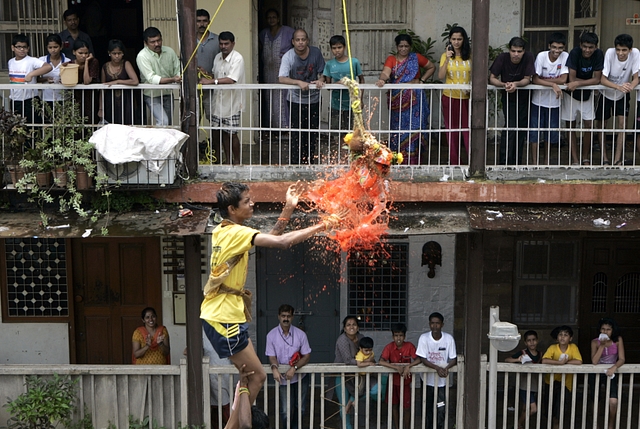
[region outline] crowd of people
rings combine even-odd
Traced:
[[[535,55],[525,50],[525,39],[516,36],[508,42],[508,51],[498,55],[489,70],[489,83],[499,88],[506,129],[501,132],[497,159],[499,164],[549,164],[561,141],[560,120],[565,121],[572,131],[567,133],[571,163],[575,165],[623,165],[626,121],[629,113],[630,95],[639,82],[640,54],[630,35],[620,34],[606,54],[598,48],[598,35],[587,32],[580,35],[580,45],[568,52],[564,33],[552,33],[548,39],[548,49]],[[348,57],[345,38],[339,34],[330,38],[329,45],[334,58],[326,62],[319,48],[311,45],[308,32],[282,25],[278,10],[270,9],[266,13],[267,28],[259,33],[260,82],[295,85],[291,90],[267,89],[262,91],[262,125],[275,131],[271,138],[290,139],[290,163],[306,164],[319,162],[320,92],[325,83],[336,83],[346,76],[365,82],[359,59]],[[9,62],[10,83],[60,83],[60,72],[71,63],[78,66],[78,85],[101,83],[108,85],[168,84],[181,82],[181,62],[173,49],[164,45],[158,28],[150,27],[143,32],[144,47],[135,58],[140,78],[131,62],[125,58],[125,44],[115,39],[108,43],[109,61],[101,66],[96,58],[91,38],[79,29],[80,20],[77,12],[70,8],[63,15],[66,30],[46,37],[47,54],[39,57],[29,57],[29,39],[25,34],[14,35],[12,42],[13,57]],[[395,38],[396,52],[388,56],[375,84],[382,89],[388,84],[422,84],[435,76],[446,84],[470,84],[472,65],[470,40],[464,27],[455,26],[450,29],[445,51],[441,54],[437,74],[435,64],[412,50],[413,39],[405,33]],[[158,126],[171,125],[174,116],[172,91],[145,89],[141,101],[134,98],[131,90],[116,89],[96,92],[84,88],[74,92],[89,123],[119,123],[128,125],[141,123],[139,104],[144,104]],[[417,165],[427,147],[431,100],[423,88],[390,88],[386,93],[389,112],[390,149],[403,154],[403,164]],[[197,61],[200,84],[213,86],[245,83],[243,56],[235,50],[235,35],[227,30],[218,35],[209,31],[210,15],[205,9],[196,12]],[[243,90],[224,91],[204,90],[201,97],[202,112],[214,128],[221,128],[211,136],[228,164],[241,163],[238,130],[245,103]],[[469,91],[461,89],[443,89],[441,97],[442,116],[449,148],[448,161],[452,166],[467,162],[469,153]],[[22,112],[29,122],[41,118],[32,106],[36,96],[49,103],[61,100],[61,89],[13,89],[10,96],[14,110]],[[330,129],[348,131],[354,126],[347,90],[331,90]],[[600,128],[615,115],[615,138],[610,155],[605,141],[594,142],[595,132],[586,132],[580,137],[576,130],[578,114],[585,128]],[[608,88],[598,91],[579,89],[584,86],[599,84]],[[550,88],[531,90],[522,88],[532,83]],[[599,159],[593,159],[595,143],[600,145]],[[339,133],[335,139],[340,148],[345,133]]]

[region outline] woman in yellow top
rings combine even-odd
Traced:
[[[462,136],[467,154],[469,154],[469,102],[470,94],[468,90],[450,89],[444,89],[442,97],[442,106],[445,125],[447,129],[461,130],[465,131],[447,131],[447,138],[450,149],[450,165],[460,165],[460,136]],[[471,50],[469,38],[464,28],[455,26],[449,31],[449,42],[445,51],[441,57],[438,78],[441,80],[445,79],[445,84],[471,84]]]
[[[132,341],[132,363],[143,365],[157,365],[170,364],[170,351],[169,336],[165,327],[157,325],[157,315],[155,309],[148,307],[143,310],[141,314],[144,325],[136,329],[133,334]]]

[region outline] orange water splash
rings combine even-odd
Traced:
[[[388,174],[392,163],[402,163],[402,155],[393,153],[383,144],[377,141],[373,135],[365,131],[362,116],[358,83],[345,77],[340,82],[348,86],[354,115],[354,132],[347,135],[344,140],[349,145],[351,165],[349,169],[339,172],[336,179],[321,179],[311,183],[304,197],[318,210],[329,214],[338,212],[345,208],[350,211],[342,224],[328,236],[337,242],[342,250],[347,252],[355,248],[370,249],[380,242],[380,236],[387,232],[389,217],[388,208],[391,203]]]

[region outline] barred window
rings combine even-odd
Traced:
[[[576,324],[577,304],[577,290],[579,282],[578,257],[578,245],[576,241],[522,240],[517,243],[517,263],[514,294],[514,318],[517,323],[562,324]]]
[[[406,323],[407,296],[408,282],[408,243],[388,243],[371,250],[357,250],[350,253],[348,261],[348,314],[357,315],[359,322],[361,330],[388,331],[393,323]]]
[[[6,274],[6,316],[10,318],[65,317],[69,316],[69,306],[66,249],[66,242],[62,239],[24,238],[5,239],[4,255]]]

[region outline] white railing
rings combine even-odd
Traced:
[[[555,365],[498,363],[498,374],[503,376],[502,395],[498,394],[497,427],[504,429],[518,429],[518,420],[524,405],[519,398],[521,389],[526,399],[536,403],[537,412],[531,414],[529,407],[525,412],[524,428],[528,429],[553,427],[555,418],[558,428],[581,429],[607,427],[610,417],[616,429],[640,427],[640,419],[638,412],[640,405],[636,390],[637,382],[635,375],[640,372],[640,364],[625,364],[616,372],[617,390],[611,389],[611,380],[603,373],[612,365]],[[612,397],[617,397],[617,412],[612,416],[609,404]],[[547,374],[561,374],[561,381],[555,381],[550,377],[551,384],[546,383],[545,378]],[[571,383],[566,382],[568,374],[573,374]],[[537,400],[531,400],[537,391]],[[557,390],[556,396],[549,394]]]
[[[298,413],[294,413],[292,404],[302,403],[302,389],[296,389],[298,395],[293,397],[291,385],[283,386],[283,393],[274,382],[269,365],[264,366],[267,376],[267,382],[257,401],[270,417],[275,429],[289,428],[288,422],[297,420],[299,428],[342,428],[362,427],[379,429],[392,427],[392,415],[393,389],[389,389],[393,382],[393,372],[387,368],[379,366],[362,368],[348,365],[328,364],[308,364],[298,370],[297,374],[304,374],[310,378],[305,412],[298,406]],[[400,426],[416,428],[436,427],[438,416],[437,410],[442,410],[440,418],[444,420],[445,427],[463,427],[462,412],[464,392],[462,381],[464,370],[464,357],[459,355],[457,366],[453,367],[444,387],[436,388],[429,403],[429,389],[420,379],[423,374],[433,373],[438,381],[435,371],[422,365],[413,367],[408,412],[399,414]],[[235,387],[234,380],[237,370],[232,366],[212,366],[209,371],[210,376],[217,377],[217,390],[212,393],[218,398],[224,397],[225,393],[233,392]],[[340,399],[350,396],[345,387],[349,380],[357,385],[364,383],[363,393],[358,400],[353,401],[353,406],[350,414],[344,413],[348,401]],[[404,401],[404,381],[401,377],[400,396],[400,404]],[[209,403],[211,393],[205,389],[205,404]],[[223,427],[222,415],[218,412],[218,427]],[[205,422],[209,422],[208,407],[205,407]],[[288,365],[281,365],[281,373],[287,372]],[[426,420],[429,414],[433,416],[433,421]],[[373,389],[376,384],[385,388]],[[286,406],[284,413],[281,404]],[[426,411],[431,406],[431,413]],[[411,421],[405,422],[405,417]],[[219,403],[214,399],[213,403]]]
[[[149,428],[158,427],[177,428],[181,422],[186,422],[186,364],[179,366],[175,365],[157,366],[119,365],[0,365],[0,396],[4,404],[7,398],[14,399],[26,390],[25,382],[28,375],[47,376],[57,374],[61,376],[68,375],[73,379],[78,380],[75,419],[79,420],[85,417],[85,411],[89,413],[94,428],[106,428],[111,422],[118,428],[129,428],[129,416],[141,422],[148,417]],[[0,407],[0,428],[2,428],[10,417],[5,407]]]
[[[42,139],[45,129],[49,127],[58,110],[65,107],[66,103],[76,103],[85,119],[84,126],[75,128],[76,135],[86,138],[95,130],[107,123],[114,123],[144,127],[180,128],[180,87],[176,85],[154,85],[142,84],[137,86],[92,84],[69,87],[59,84],[34,84],[22,85],[0,84],[0,105],[7,110],[13,110],[26,118],[26,124],[33,135],[25,141],[23,152],[25,153],[34,148]],[[96,153],[97,171],[99,175],[106,175],[108,184],[131,185],[138,187],[154,187],[172,185],[179,173],[181,159],[148,159],[143,161],[118,164],[111,164]],[[16,97],[15,91],[36,91],[32,94],[40,98],[42,107],[37,109],[37,103],[32,99],[25,101],[16,101],[10,97]],[[157,111],[166,113],[168,124],[160,125],[146,102],[151,99],[155,100],[153,106]],[[16,162],[7,157],[6,136],[1,136],[0,140],[2,152],[2,158],[7,165]],[[51,109],[45,108],[46,103],[50,105]]]
[[[200,148],[201,164],[212,166],[238,164],[254,166],[347,165],[349,153],[342,140],[345,134],[352,131],[353,112],[348,108],[350,104],[347,88],[340,84],[329,84],[318,90],[312,84],[309,91],[319,91],[319,101],[315,103],[290,104],[286,99],[288,91],[300,89],[296,86],[273,84],[267,85],[246,84],[242,85],[204,85],[198,97],[201,107],[197,110],[201,133]],[[446,139],[468,135],[470,114],[449,124],[449,118],[458,110],[451,104],[445,113],[441,107],[442,90],[446,88],[469,92],[469,85],[407,84],[389,84],[382,88],[365,83],[361,88],[365,126],[378,140],[388,143],[393,151],[402,151],[405,156],[405,165],[415,167],[467,165],[469,158],[463,137],[450,146]],[[217,120],[209,121],[214,116],[229,114],[232,110],[239,115],[234,123],[221,123]],[[228,157],[228,139],[234,137],[242,144],[236,147],[235,157]],[[404,101],[390,110],[389,96]],[[235,112],[234,107],[242,100],[242,110]],[[445,130],[445,119],[450,127]]]
[[[630,101],[626,103],[624,98],[614,103],[613,117],[607,121],[602,121],[603,117],[596,116],[599,104],[603,102],[603,97],[599,92],[606,87],[599,85],[582,87],[578,90],[590,95],[589,101],[580,102],[566,92],[558,98],[561,107],[555,112],[549,109],[541,110],[529,101],[535,91],[552,91],[549,87],[530,85],[510,94],[493,86],[489,86],[487,106],[487,127],[486,166],[497,169],[502,166],[553,169],[579,168],[636,166],[640,164],[638,142],[638,123],[635,118],[640,117],[636,102],[637,90],[632,91],[629,95]],[[575,115],[574,110],[593,106],[592,116],[596,120],[583,120],[582,113]],[[536,126],[531,117],[539,116],[538,121],[552,122],[550,126]],[[626,117],[619,121],[615,113],[617,108],[619,113],[626,111]],[[574,122],[563,119],[576,117]],[[553,119],[554,114],[560,119]]]

